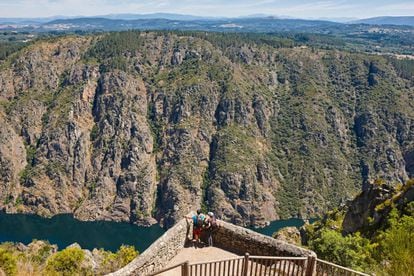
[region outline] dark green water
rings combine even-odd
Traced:
[[[6,214],[0,212],[0,242],[9,241],[15,242],[30,243],[33,239],[42,240],[47,240],[52,244],[57,244],[60,250],[71,244],[76,242],[86,249],[103,248],[107,250],[116,251],[122,244],[129,245],[134,245],[139,252],[143,252],[148,247],[159,237],[165,232],[160,226],[156,225],[149,227],[141,227],[126,223],[106,222],[102,221],[92,222],[84,222],[76,220],[70,215],[57,215],[50,219],[44,218],[38,216],[17,214],[12,215]]]
[[[296,227],[298,228],[304,225],[304,220],[296,218],[290,218],[292,219],[284,220],[280,220],[271,222],[270,225],[263,228],[250,228],[253,230],[257,232],[268,236],[272,236],[273,233],[285,227]],[[315,219],[311,219],[309,220],[311,223],[315,221]]]
[[[103,248],[106,250],[116,251],[122,244],[129,245],[134,245],[139,252],[143,252],[147,248],[159,237],[165,232],[159,225],[154,225],[150,227],[141,227],[126,223],[107,222],[103,221],[89,222],[83,222],[75,219],[70,215],[57,215],[50,219],[33,215],[13,214],[14,215],[6,214],[0,212],[0,242],[10,241],[15,242],[30,243],[33,239],[42,240],[47,240],[52,244],[57,244],[60,250],[71,244],[76,242],[86,249]],[[251,230],[270,236],[276,231],[284,227],[291,226],[299,227],[304,224],[304,220],[291,218],[293,219],[275,221],[265,228],[255,228]]]

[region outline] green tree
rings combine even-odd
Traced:
[[[310,242],[310,246],[317,254],[320,258],[334,263],[360,270],[366,270],[374,261],[372,257],[373,251],[377,244],[371,244],[369,240],[362,237],[358,232],[352,235],[342,236],[340,232],[328,229],[323,229],[315,239]]]
[[[377,253],[377,259],[383,260],[383,271],[389,275],[414,275],[414,213],[412,213],[407,215],[399,216],[397,209],[393,209],[390,214],[388,222],[390,226],[387,230],[380,234],[378,238],[379,242],[379,247]],[[414,206],[414,202],[413,201],[409,206],[411,210]]]

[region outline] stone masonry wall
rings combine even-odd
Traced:
[[[109,276],[142,275],[146,275],[160,270],[164,268],[165,264],[169,262],[178,252],[178,251],[184,247],[190,228],[186,220],[182,219],[165,233],[140,255],[125,267],[108,275]]]
[[[247,253],[251,255],[270,256],[280,256],[303,257],[317,257],[314,252],[286,242],[285,241],[277,240],[271,237],[263,235],[248,229],[225,222],[219,221],[220,228],[213,234],[213,238],[214,246],[240,255]]]
[[[283,241],[272,238],[245,228],[222,221],[218,221],[219,225],[218,229],[213,235],[214,246],[242,256],[247,252],[251,255],[270,256],[314,257],[317,257],[314,252]],[[191,239],[192,227],[185,219],[182,219],[157,240],[146,250],[128,265],[121,269],[107,276],[114,276],[137,275],[143,276],[165,269],[165,265],[186,245],[187,237]]]

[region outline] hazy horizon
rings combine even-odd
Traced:
[[[330,18],[353,18],[358,19],[381,16],[414,16],[414,2],[404,1],[387,1],[381,0],[377,1],[369,0],[365,1],[347,0],[310,1],[302,0],[283,1],[277,0],[259,0],[255,1],[245,0],[202,0],[198,1],[190,0],[178,1],[166,0],[146,0],[142,1],[130,0],[43,0],[37,1],[25,0],[0,0],[0,17],[7,18],[31,18],[65,16],[71,17],[94,16],[113,14],[138,14],[169,13],[208,17],[235,17],[248,16],[254,14],[261,14],[311,19]]]

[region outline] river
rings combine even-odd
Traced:
[[[165,232],[159,225],[154,225],[150,227],[141,227],[133,224],[102,221],[89,222],[85,222],[74,219],[72,215],[57,215],[51,218],[43,218],[35,215],[13,214],[7,214],[0,212],[0,242],[10,241],[15,242],[30,243],[33,239],[42,240],[47,240],[52,244],[57,244],[60,250],[71,244],[76,242],[83,248],[87,249],[100,248],[107,250],[116,251],[122,244],[129,245],[134,245],[139,252],[143,252],[147,248],[159,237]],[[290,219],[286,220],[275,221],[265,228],[257,228],[252,230],[270,236],[281,227],[291,226],[299,227],[304,224],[302,219]]]
[[[279,220],[271,222],[268,226],[261,228],[249,228],[257,232],[268,236],[272,236],[272,234],[282,228],[287,227],[296,227],[298,228],[304,225],[304,220],[297,218],[290,218],[292,219],[283,220]],[[315,221],[315,219],[311,219],[310,221],[311,223]]]
[[[14,215],[0,213],[0,242],[9,241],[15,242],[30,243],[33,239],[42,240],[47,240],[52,244],[57,244],[60,250],[71,244],[76,242],[84,249],[103,248],[106,250],[116,251],[122,244],[129,245],[134,245],[139,252],[143,252],[150,245],[165,232],[159,225],[154,225],[150,227],[140,227],[132,224],[102,221],[89,222],[85,222],[74,219],[72,215],[57,215],[49,219],[34,215],[12,214]]]

